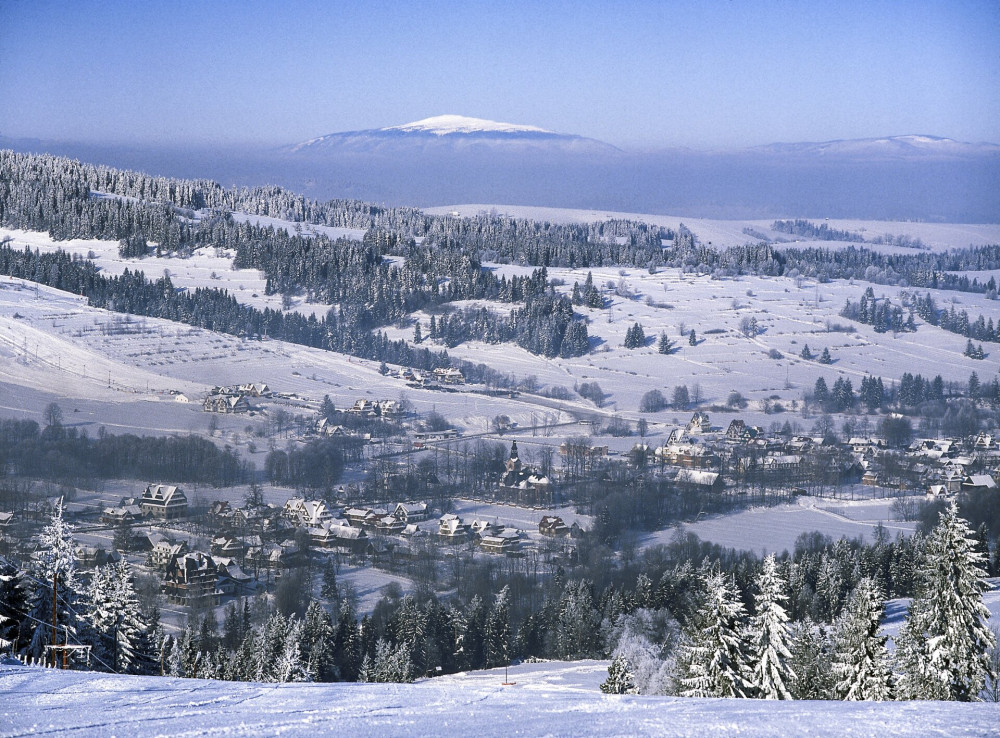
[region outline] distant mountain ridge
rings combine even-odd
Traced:
[[[770,154],[829,156],[853,158],[961,157],[959,158],[1000,155],[1000,145],[989,143],[967,143],[944,137],[925,135],[911,134],[888,137],[834,140],[822,142],[777,143],[750,148],[752,152]]]
[[[373,129],[332,133],[286,147],[285,152],[292,153],[392,153],[398,151],[462,152],[469,151],[551,151],[555,153],[611,153],[619,151],[616,147],[598,140],[576,135],[558,133],[535,126],[500,122],[458,115],[448,114],[428,118],[402,125]]]

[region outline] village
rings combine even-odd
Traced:
[[[340,443],[359,473],[332,489],[320,490],[268,488],[255,481],[236,500],[231,493],[211,500],[212,489],[201,488],[196,501],[179,485],[151,481],[139,492],[102,506],[82,492],[66,502],[65,513],[76,534],[78,563],[85,570],[124,558],[157,583],[154,596],[181,627],[185,611],[219,607],[232,600],[273,591],[289,572],[334,566],[387,575],[376,582],[417,582],[444,591],[459,585],[459,561],[502,564],[510,571],[550,572],[574,565],[580,540],[594,532],[596,520],[615,513],[594,505],[595,489],[611,487],[630,492],[688,496],[704,509],[724,511],[807,496],[840,499],[894,498],[900,517],[913,517],[916,501],[995,489],[1000,475],[1000,442],[988,433],[953,439],[908,439],[904,445],[873,434],[839,439],[832,432],[820,437],[767,431],[735,416],[716,426],[706,411],[695,410],[685,426],[654,424],[639,442],[603,437],[593,423],[580,422],[578,435],[540,439],[514,424],[493,424],[491,460],[482,460],[484,438],[474,450],[458,428],[433,426],[409,411],[401,401],[360,399],[340,413],[322,413],[294,444]],[[63,501],[60,495],[26,495],[20,509],[0,512],[0,547],[5,555],[31,556],[32,536]],[[265,383],[214,388],[203,403],[206,413],[267,412],[260,404],[278,396]],[[368,428],[384,422],[395,423],[396,444],[378,444]],[[476,485],[462,487],[459,465],[491,469]],[[461,385],[461,374],[450,370],[431,381]],[[404,368],[397,375],[406,382],[425,380]],[[517,441],[535,448],[524,459]],[[504,457],[497,466],[496,454],[501,444]]]

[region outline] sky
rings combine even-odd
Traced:
[[[0,136],[100,143],[217,144],[290,144],[333,132],[391,126],[446,113],[524,124],[596,138],[627,148],[726,148],[780,142],[923,134],[1000,144],[1000,1],[706,0],[698,2],[495,1],[409,2],[327,0],[157,2],[0,0]]]

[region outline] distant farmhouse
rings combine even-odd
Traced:
[[[145,490],[139,500],[138,505],[144,515],[151,517],[168,520],[185,517],[188,511],[188,500],[181,489],[173,485],[150,484]]]

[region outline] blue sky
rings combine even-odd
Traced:
[[[700,2],[317,2],[155,2],[0,0],[0,135],[97,142],[291,143],[331,132],[395,125],[442,113],[464,114],[590,136],[625,147],[728,147],[768,143],[922,133],[973,141],[1000,141],[1000,1],[821,2],[774,0],[704,0]]]

